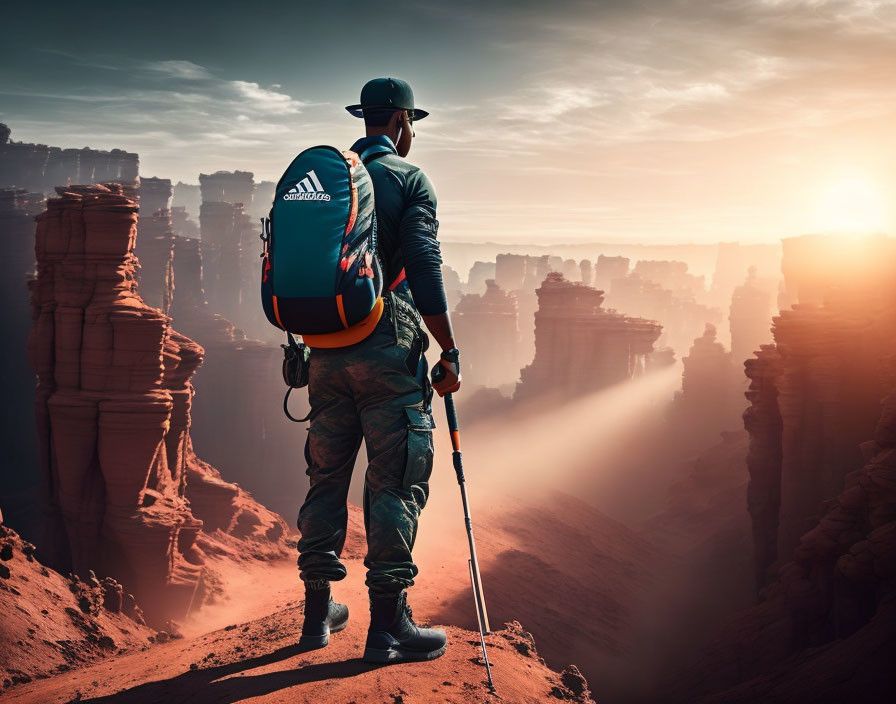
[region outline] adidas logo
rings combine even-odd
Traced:
[[[315,172],[312,170],[307,173],[306,177],[299,182],[283,196],[283,200],[292,201],[331,201],[331,196],[326,193]]]

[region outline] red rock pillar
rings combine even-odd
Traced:
[[[67,551],[56,545],[51,555],[69,554],[71,568],[82,575],[91,570],[121,578],[135,594],[151,619],[184,609],[199,577],[199,568],[186,563],[177,547],[181,528],[200,525],[191,515],[183,496],[183,482],[170,471],[165,443],[175,405],[170,392],[163,387],[163,350],[171,334],[167,316],[143,303],[136,291],[134,246],[136,234],[136,203],[115,190],[98,186],[59,188],[61,197],[49,201],[47,211],[38,217],[36,249],[39,274],[32,288],[33,326],[28,350],[39,381],[36,398],[48,511],[56,508],[64,521],[68,542]]]

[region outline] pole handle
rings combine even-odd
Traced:
[[[449,430],[455,433],[459,430],[455,405],[452,393],[447,393],[444,397],[446,412],[446,416],[448,424]]]

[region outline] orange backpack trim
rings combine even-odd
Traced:
[[[311,348],[337,348],[355,344],[367,338],[373,331],[382,316],[384,308],[383,297],[378,297],[372,310],[364,319],[354,325],[343,330],[328,334],[312,335],[302,334],[303,342]]]

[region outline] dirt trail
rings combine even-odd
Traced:
[[[348,560],[349,578],[336,586],[336,596],[348,604],[351,616],[347,630],[333,636],[329,648],[303,653],[296,646],[301,625],[301,593],[293,565],[277,563],[262,571],[252,590],[232,593],[233,616],[254,616],[253,611],[272,609],[267,614],[244,622],[236,618],[221,629],[193,635],[135,653],[110,658],[93,666],[13,688],[0,698],[4,704],[66,704],[70,702],[107,702],[117,704],[144,704],[157,703],[221,704],[250,700],[254,702],[484,702],[488,701],[541,702],[558,697],[574,699],[579,685],[575,674],[562,677],[546,667],[536,653],[528,635],[517,627],[488,636],[497,695],[489,694],[480,657],[478,634],[448,626],[449,646],[445,656],[430,663],[411,663],[382,667],[361,662],[368,617],[363,565],[356,559]],[[441,596],[434,588],[413,589],[415,618],[422,623],[435,611]],[[225,610],[219,607],[205,615],[210,623],[220,620]],[[578,695],[578,701],[591,701],[586,695]],[[199,628],[193,623],[187,630]]]

